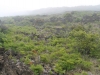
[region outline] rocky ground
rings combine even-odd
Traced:
[[[4,48],[0,48],[0,75],[34,75],[33,71],[30,70],[28,66],[27,66],[19,60],[20,56],[19,58],[18,54],[14,53],[9,50],[10,51],[5,51]],[[99,60],[98,62],[97,59],[90,59],[90,60],[93,64],[91,70],[86,73],[89,75],[100,75],[100,69],[99,62],[100,64]],[[50,75],[48,71],[47,73],[48,68],[45,66],[44,67],[44,72],[40,75]],[[15,57],[17,58],[15,60],[10,58],[13,58],[10,56],[11,54]],[[68,73],[70,74],[66,74],[69,75],[74,75],[74,73]],[[56,73],[53,73],[55,74],[51,74],[54,75],[60,75]],[[84,74],[79,74],[82,75]]]
[[[15,63],[14,59],[13,61],[10,56],[11,52],[9,51],[7,51],[5,52],[4,48],[1,48],[0,51],[0,72],[1,70],[0,75],[33,75],[33,72],[24,64],[17,59]],[[16,54],[15,55],[16,57]]]

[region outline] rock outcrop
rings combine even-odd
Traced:
[[[12,52],[10,51],[5,51],[4,48],[0,48],[0,75],[34,75],[32,71],[23,63],[18,60],[20,59],[14,59],[16,60],[12,59],[10,58],[12,58],[11,54]],[[13,55],[16,57],[18,55],[15,53],[12,54]]]
[[[20,58],[23,56],[19,55],[20,54],[15,52],[11,50],[4,51],[6,50],[4,48],[0,48],[0,75],[37,75],[35,74],[34,73],[32,70],[30,70],[29,66],[24,64],[24,63],[20,61]],[[39,75],[59,75],[59,73],[57,73],[53,70],[49,64],[47,64],[39,63],[42,64],[43,68],[43,69],[42,73],[38,74]],[[37,60],[34,59],[34,64],[36,64],[40,61],[37,61],[40,59],[36,58]],[[52,74],[50,73],[52,70]]]

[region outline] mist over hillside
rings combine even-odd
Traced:
[[[63,13],[67,11],[100,11],[100,5],[95,5],[97,6],[83,6],[69,7],[59,7],[51,8],[53,7],[49,8],[45,8],[32,11],[31,10],[31,14],[35,15],[40,14],[38,15],[48,14],[52,14]]]
[[[100,5],[91,6],[93,5],[89,6],[83,6],[69,7],[54,7],[44,8],[35,10],[31,11],[33,10],[28,11],[16,12],[0,12],[0,16],[2,17],[3,16],[18,16],[25,15],[23,16],[30,15],[43,15],[56,14],[63,13],[67,11],[100,11]]]

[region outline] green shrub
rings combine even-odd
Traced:
[[[86,70],[90,70],[91,68],[92,63],[87,61],[82,61],[81,65],[81,69]]]
[[[45,54],[41,55],[41,62],[45,63],[49,63],[50,61],[49,55],[48,54]]]
[[[57,70],[58,72],[63,71],[68,71],[78,68],[84,69],[82,70],[88,70],[91,66],[92,65],[91,62],[86,61],[81,58],[80,55],[76,54],[65,54],[60,58],[59,59],[55,65],[56,72]],[[81,66],[82,67],[80,67],[80,66]],[[59,71],[59,70],[60,70],[61,71]]]
[[[39,74],[43,71],[43,67],[40,65],[38,65],[34,66],[36,65],[31,65],[30,68],[34,73],[34,75],[41,75]]]

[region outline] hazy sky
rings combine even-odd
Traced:
[[[31,10],[40,9],[40,8],[55,7],[70,6],[72,7],[73,6],[88,5],[96,5],[100,4],[100,0],[0,0],[0,14],[3,13],[4,14],[18,11]]]

